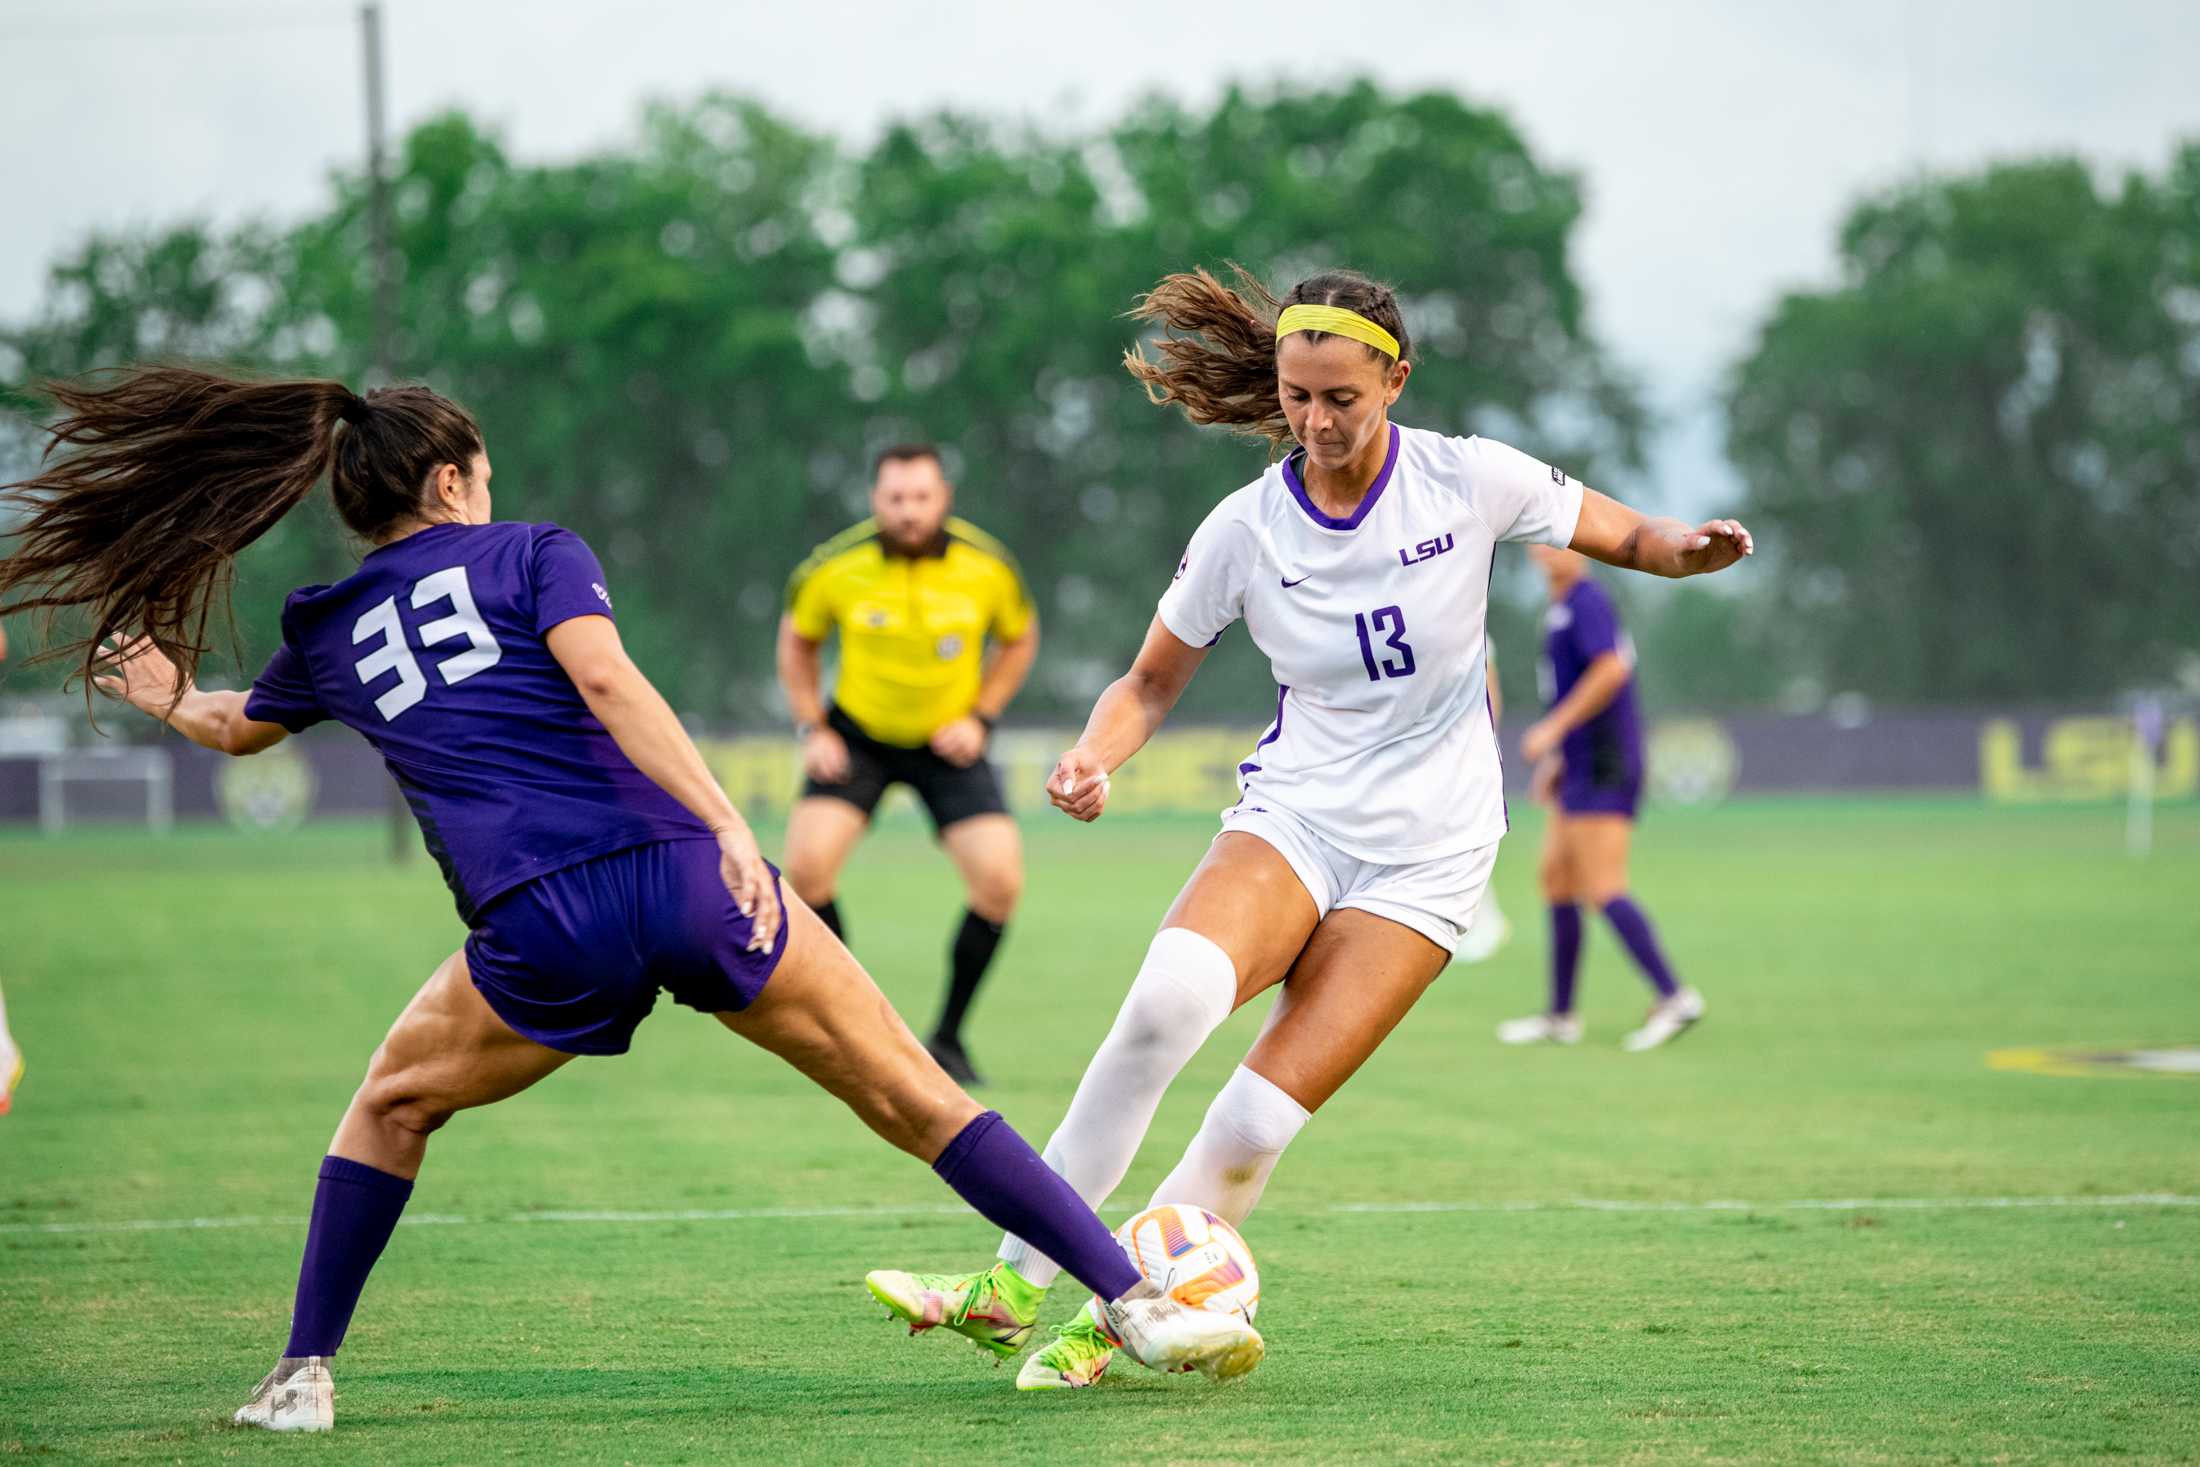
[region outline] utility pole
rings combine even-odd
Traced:
[[[373,337],[372,341],[373,369],[379,386],[393,379],[395,292],[396,283],[389,214],[389,183],[387,175],[385,85],[379,0],[365,0],[361,8],[364,49],[370,191],[370,244],[374,266]]]
[[[369,228],[374,284],[371,331],[371,386],[386,384],[394,379],[395,273],[389,211],[389,184],[387,179],[385,81],[382,47],[381,6],[378,0],[365,0],[361,8],[369,177]],[[388,849],[392,864],[405,864],[413,848],[410,811],[393,777],[387,804]]]

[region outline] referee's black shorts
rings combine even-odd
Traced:
[[[804,797],[826,797],[843,801],[870,815],[890,785],[907,783],[922,801],[937,831],[977,815],[1008,813],[996,768],[984,757],[968,767],[958,767],[927,747],[907,748],[882,743],[868,736],[836,705],[828,709],[827,724],[845,740],[849,755],[849,768],[844,779],[831,784],[807,777],[802,792]]]

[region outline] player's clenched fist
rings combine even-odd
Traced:
[[[828,727],[820,726],[811,730],[804,739],[802,753],[805,774],[811,779],[826,783],[834,783],[846,778],[849,770],[849,752],[846,742],[839,733]]]
[[[1109,790],[1109,775],[1103,764],[1089,752],[1081,748],[1073,748],[1061,757],[1047,783],[1050,800],[1059,809],[1077,819],[1088,822],[1097,818],[1105,808]]]

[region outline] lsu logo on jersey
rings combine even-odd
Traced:
[[[1401,566],[1408,566],[1430,560],[1454,548],[1455,539],[1453,534],[1448,533],[1436,538],[1422,541],[1410,551],[1402,547],[1397,552]]]

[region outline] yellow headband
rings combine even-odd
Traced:
[[[1316,331],[1358,340],[1376,348],[1394,359],[1399,359],[1402,355],[1397,339],[1380,325],[1357,313],[1343,308],[1325,305],[1293,304],[1284,309],[1277,323],[1276,334],[1279,341],[1287,335],[1302,331]]]

